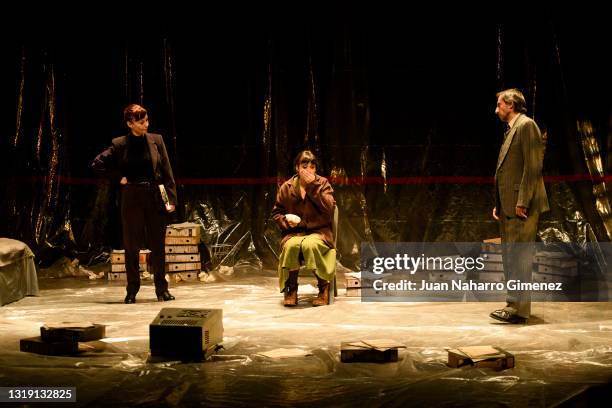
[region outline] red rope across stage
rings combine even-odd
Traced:
[[[390,177],[385,180],[383,177],[377,176],[330,177],[329,181],[334,185],[374,185],[378,184],[397,185],[442,184],[493,184],[493,177],[465,176],[424,176],[402,177]],[[282,184],[286,178],[270,177],[230,177],[228,178],[176,178],[177,185],[257,185]],[[574,175],[565,175],[545,176],[544,181],[548,183],[588,181],[596,183],[612,182],[612,175],[602,176],[592,176],[588,174],[578,174]],[[105,180],[93,178],[82,178],[59,175],[58,180],[61,184],[74,185],[94,185]],[[31,176],[29,177],[15,177],[16,181],[22,183],[47,182],[48,176]]]

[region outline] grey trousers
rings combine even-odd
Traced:
[[[530,214],[526,220],[515,217],[508,217],[502,214],[500,216],[500,231],[501,235],[503,264],[506,283],[512,280],[523,282],[531,282],[535,245],[539,214]],[[518,315],[525,318],[529,318],[531,311],[531,295],[530,291],[508,290],[507,295],[507,302],[508,306],[516,309]]]

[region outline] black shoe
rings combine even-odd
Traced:
[[[125,298],[124,303],[127,304],[131,304],[136,303],[136,294],[130,294],[128,293]]]
[[[175,299],[174,295],[173,297],[167,290],[161,294],[158,294],[157,297],[158,301],[166,301],[175,300]]]
[[[504,309],[499,309],[501,310],[496,310],[490,314],[491,318],[504,322],[514,324],[523,324],[527,322],[527,318],[523,317]]]

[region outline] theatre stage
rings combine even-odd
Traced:
[[[421,406],[574,406],[610,395],[612,376],[612,303],[535,303],[530,324],[509,326],[490,319],[488,315],[500,303],[361,303],[359,298],[344,297],[343,278],[339,273],[339,296],[332,306],[313,308],[308,301],[315,293],[314,278],[300,278],[300,306],[292,309],[282,307],[274,272],[238,273],[213,283],[172,283],[170,289],[178,300],[164,303],[156,302],[152,283],[144,283],[134,305],[123,305],[124,289],[121,283],[78,278],[40,279],[41,296],[25,298],[0,308],[0,386],[76,386],[78,406]],[[162,307],[223,308],[224,348],[206,362],[185,364],[177,362],[148,363],[148,326]],[[104,349],[71,357],[54,357],[19,352],[19,339],[38,335],[41,324],[67,320],[107,324]],[[503,371],[475,368],[448,369],[446,348],[468,345],[497,345],[515,354],[517,367]],[[339,351],[342,340],[389,338],[405,345],[398,363],[340,363]],[[269,358],[257,354],[279,348],[288,349],[296,356],[284,358]]]

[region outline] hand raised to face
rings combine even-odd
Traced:
[[[300,167],[299,172],[299,176],[301,180],[304,184],[308,184],[312,183],[315,179],[315,170],[314,165],[311,169],[311,167],[303,168],[305,167]]]

